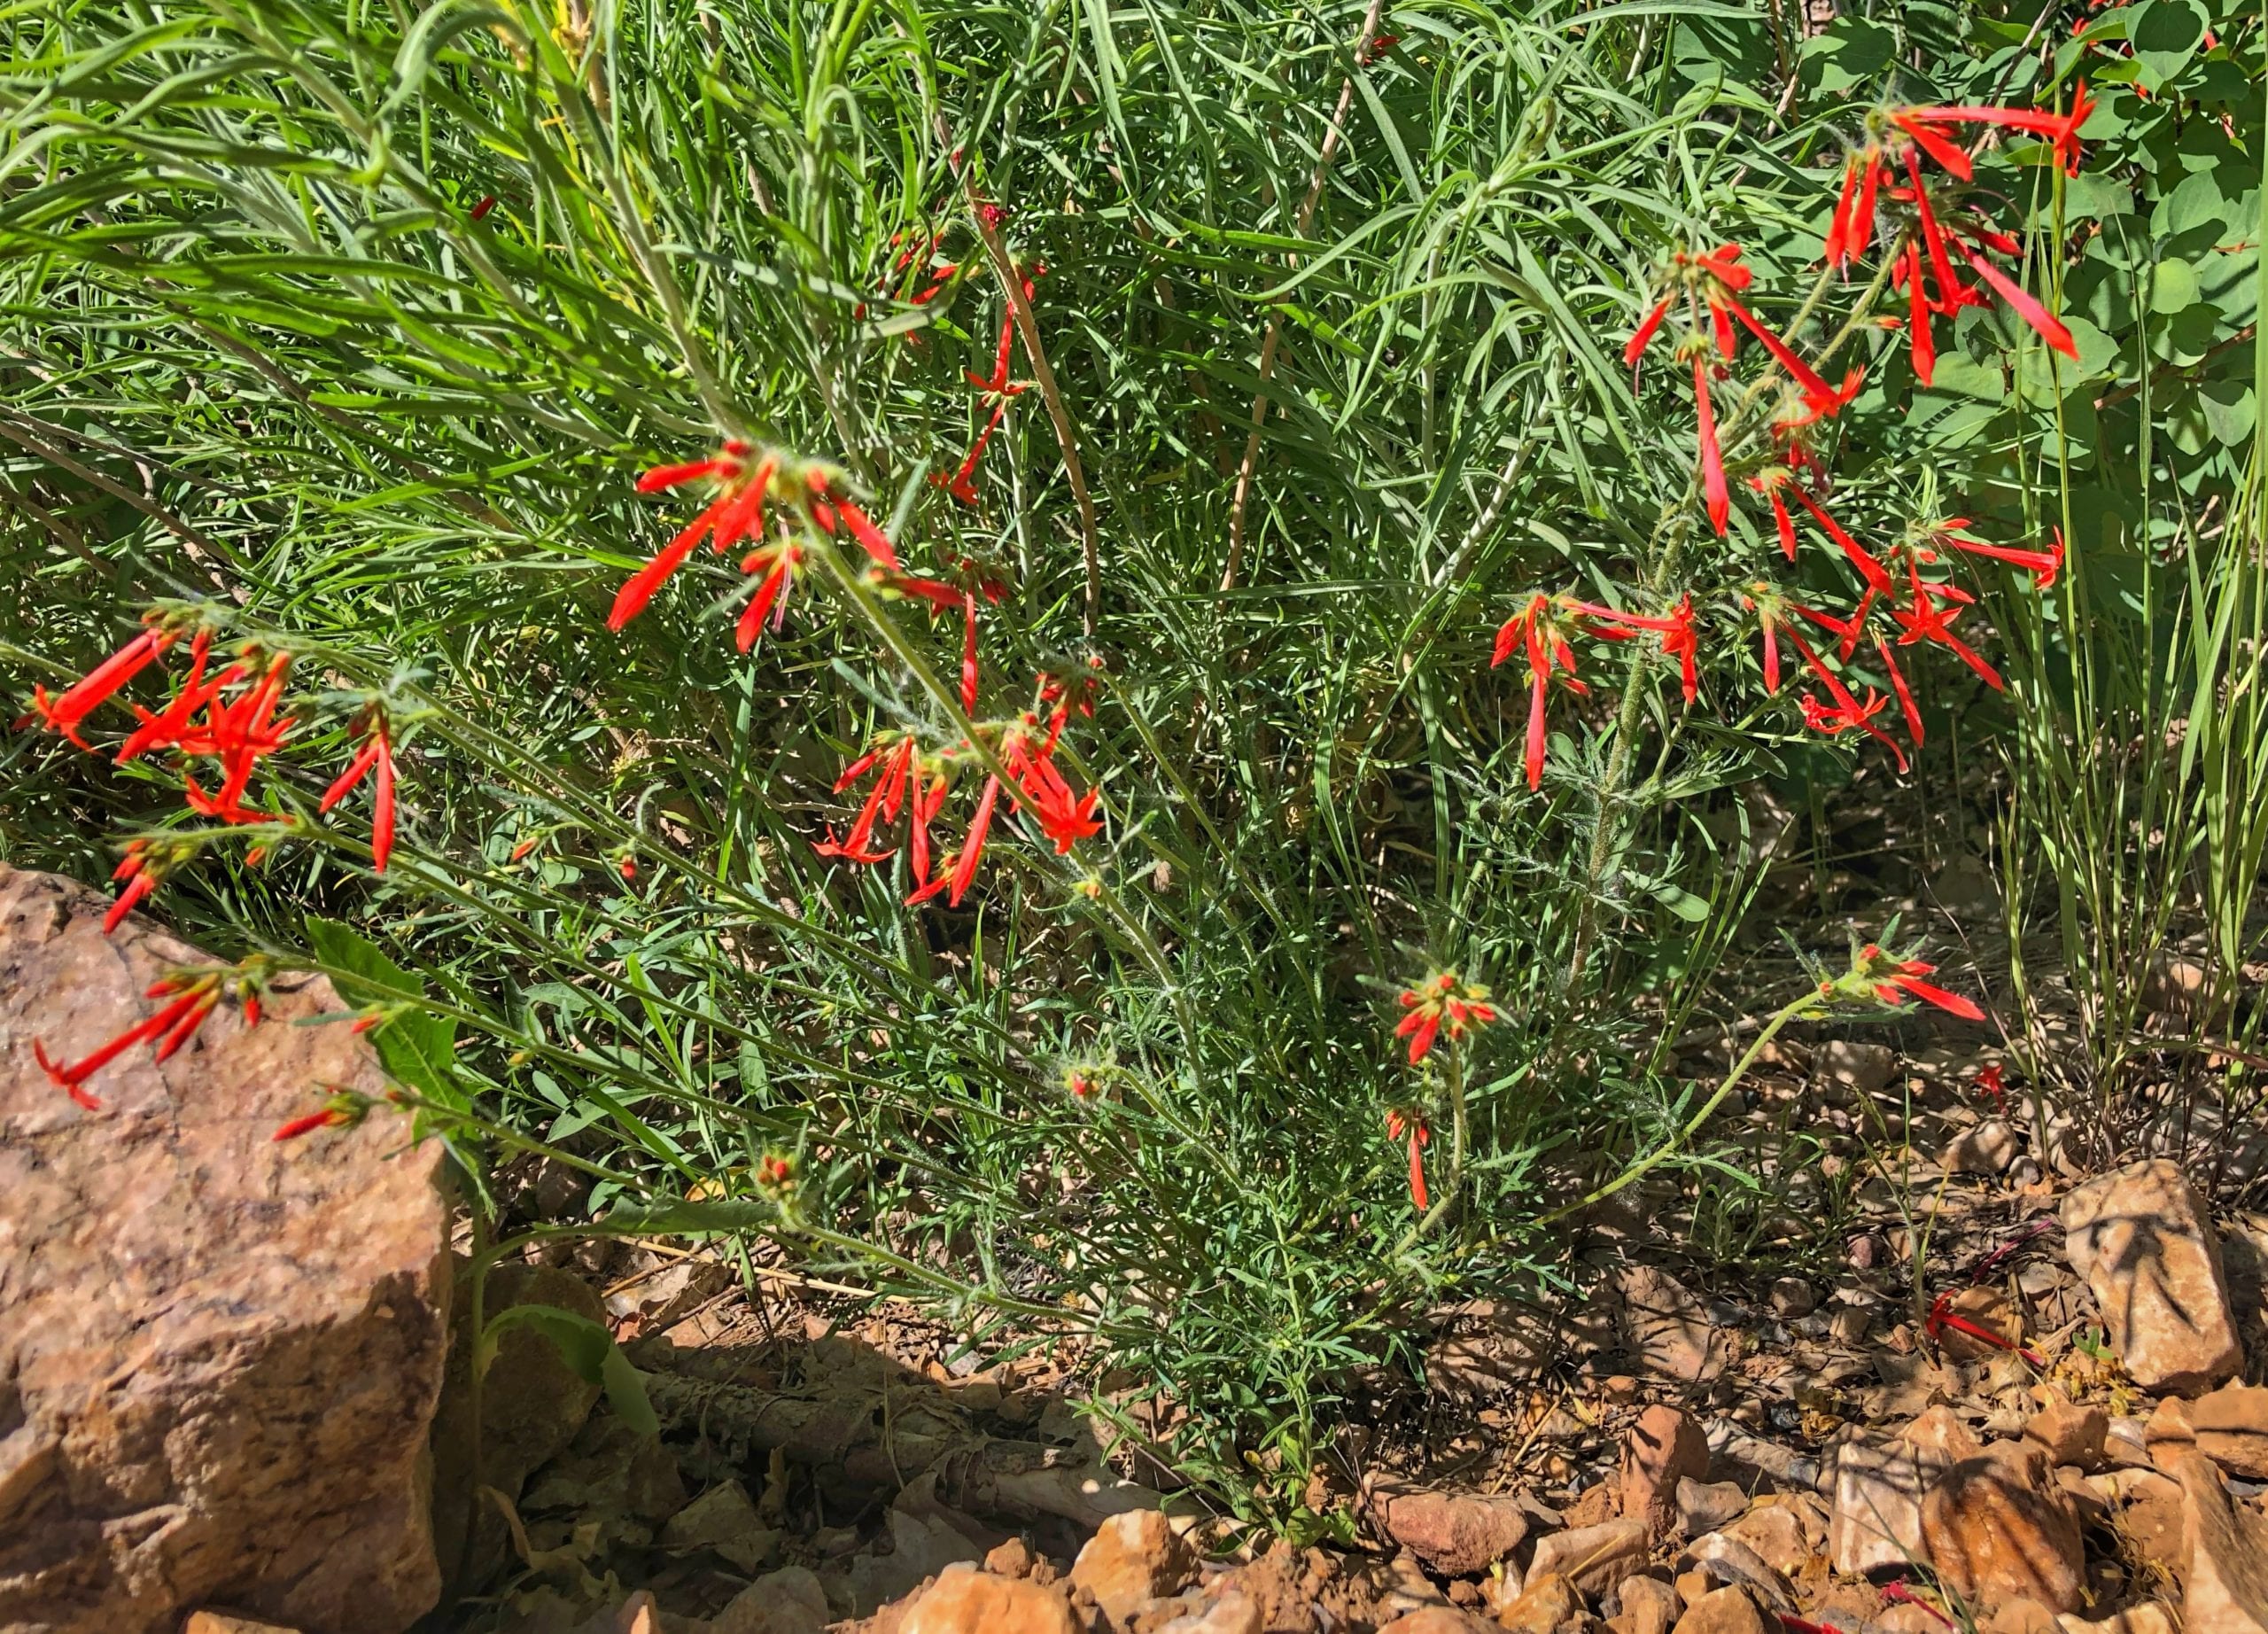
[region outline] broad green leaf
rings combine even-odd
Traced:
[[[456,1020],[412,1007],[392,1016],[370,1034],[382,1067],[397,1080],[438,1104],[461,1109],[470,1104],[454,1077],[454,1058]],[[338,922],[310,914],[306,922],[309,943],[321,962],[346,979],[339,983],[344,999],[357,1005],[402,999],[421,1000],[426,995],[423,981],[400,967],[359,932]]]

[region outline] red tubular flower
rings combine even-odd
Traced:
[[[325,813],[345,798],[375,766],[377,773],[377,789],[371,844],[374,872],[384,875],[392,845],[395,810],[393,763],[389,725],[381,714],[372,712],[363,745],[349,766],[327,790],[318,804],[318,813]]]
[[[1886,667],[1894,692],[1907,722],[1912,740],[1918,749],[1923,743],[1923,724],[1905,678],[1896,663],[1889,644],[1880,634],[1874,638],[1876,650]]]
[[[1977,1088],[1986,1095],[1997,1111],[2006,1111],[2006,1088],[2003,1066],[1995,1062],[1977,1070],[1975,1080]]]
[[[1980,1022],[1985,1019],[1983,1010],[1973,1000],[1919,978],[1934,974],[1938,967],[1918,960],[1895,961],[1871,944],[1861,952],[1861,961],[1870,974],[1876,977],[1875,992],[1883,1002],[1894,1007],[1902,1003],[1902,994],[1909,994],[1966,1020]]]
[[[1997,545],[1967,537],[1959,531],[1971,525],[1968,518],[1953,518],[1940,524],[1932,532],[1937,541],[1969,554],[1992,558],[2024,568],[2032,574],[2035,590],[2043,592],[2052,587],[2059,574],[2066,553],[2060,530],[2054,531],[2053,549],[2046,551]]]
[[[1657,617],[1630,613],[1599,605],[1576,602],[1566,603],[1571,610],[1610,626],[1595,632],[1607,640],[1626,640],[1642,632],[1658,634],[1664,655],[1680,659],[1682,687],[1686,703],[1692,704],[1697,694],[1697,646],[1691,599],[1689,592],[1668,615]]]
[[[2075,339],[2070,331],[2023,288],[1957,237],[1950,241],[1987,284],[2054,350],[2076,361],[2078,355]]]
[[[1706,361],[1697,354],[1692,362],[1697,398],[1698,456],[1705,505],[1713,528],[1719,538],[1727,535],[1729,512],[1729,497],[1719,448]]]
[[[638,492],[654,493],[703,479],[716,480],[725,491],[619,588],[607,620],[610,631],[618,631],[642,611],[660,587],[687,559],[704,537],[713,537],[713,549],[721,553],[757,530],[779,463],[775,456],[767,455],[750,467],[751,445],[737,440],[727,441],[718,455],[708,460],[653,469],[639,478]]]
[[[1495,1022],[1498,1017],[1487,987],[1463,981],[1455,970],[1436,970],[1415,987],[1402,992],[1398,1000],[1405,1013],[1394,1031],[1394,1037],[1409,1039],[1409,1062],[1413,1065],[1422,1062],[1444,1027],[1452,1042],[1461,1042],[1468,1030]]]
[[[2004,1336],[1967,1319],[1951,1310],[1951,1294],[1941,1294],[1933,1303],[1925,1322],[1925,1327],[1932,1340],[1942,1343],[1944,1333],[1948,1329],[1959,1332],[1990,1346],[2018,1355],[2035,1368],[2045,1369],[2047,1364],[2039,1355],[2008,1340]]]
[[[1573,654],[1557,621],[1551,616],[1551,599],[1539,593],[1498,629],[1490,667],[1498,667],[1516,651],[1525,650],[1529,671],[1531,697],[1526,743],[1526,769],[1530,790],[1539,790],[1546,755],[1546,698],[1549,681],[1555,666],[1565,673],[1564,686],[1579,695],[1587,694],[1588,687],[1577,675]]]
[[[751,650],[761,636],[768,613],[775,629],[785,614],[784,595],[800,569],[804,554],[801,547],[787,540],[750,552],[741,563],[742,573],[765,575],[736,623],[735,648],[743,654]]]
[[[1908,769],[1907,759],[1896,742],[1872,722],[1890,700],[1870,689],[1868,700],[1862,704],[1790,625],[1785,631],[1808,667],[1814,670],[1835,703],[1833,709],[1821,704],[1814,695],[1806,694],[1798,702],[1807,726],[1830,736],[1855,728],[1880,741],[1891,751],[1901,774]]]
[[[1659,327],[1671,304],[1671,300],[1666,297],[1657,303],[1642,321],[1626,344],[1622,355],[1626,366],[1635,370],[1645,348]]]
[[[1946,237],[1936,215],[1921,175],[1914,150],[1908,147],[1903,154],[1922,238],[1938,289],[1935,309],[1948,315],[1976,299],[1974,292],[1958,282],[1946,251]]]
[[[292,1119],[279,1126],[271,1135],[271,1141],[280,1143],[300,1138],[319,1129],[351,1124],[353,1120],[351,1115],[338,1107],[327,1109]]]
[[[177,993],[169,1003],[104,1044],[78,1062],[66,1065],[50,1059],[41,1040],[34,1040],[35,1059],[51,1083],[65,1090],[74,1101],[88,1110],[99,1110],[103,1102],[82,1087],[87,1080],[129,1048],[175,1032],[186,1020],[190,1023],[178,1040],[159,1053],[160,1060],[172,1053],[208,1014],[218,993],[207,992],[207,984],[198,983]]]
[[[1797,537],[1796,529],[1781,492],[1793,479],[1794,472],[1787,466],[1775,465],[1747,478],[1749,486],[1768,498],[1773,510],[1775,525],[1784,557],[1792,563],[1797,555]]]
[[[1849,401],[1843,392],[1830,385],[1743,303],[1728,294],[1717,296],[1713,307],[1719,303],[1760,340],[1767,351],[1789,374],[1807,400],[1823,414],[1831,414]],[[1855,390],[1855,379],[1849,385]]]
[[[1799,485],[1793,487],[1797,499],[1820,527],[1837,546],[1870,589],[1886,590],[1893,581],[1886,566],[1865,550]]]
[[[854,502],[846,498],[827,494],[827,473],[815,470],[810,478],[815,494],[812,516],[824,532],[833,535],[838,516],[872,560],[888,573],[902,572],[902,564],[890,541]]]
[[[1905,276],[1909,300],[1908,338],[1911,361],[1917,381],[1925,387],[1931,384],[1936,359],[1931,309],[1923,287],[1920,245],[1909,241],[1904,253]]]
[[[818,854],[869,865],[885,863],[895,855],[895,848],[877,852],[870,848],[873,834],[879,821],[895,821],[904,806],[915,763],[915,742],[910,734],[900,735],[894,744],[875,748],[847,767],[834,787],[838,793],[879,764],[882,769],[847,838],[838,844],[832,836],[814,848]]]
[[[153,713],[137,705],[134,707],[141,723],[121,746],[116,758],[119,764],[128,763],[155,747],[184,747],[195,733],[194,718],[198,711],[208,708],[227,689],[243,680],[245,672],[242,665],[229,665],[214,681],[206,682],[205,676],[212,638],[209,631],[199,630],[192,639],[190,671],[178,692],[162,711]]]
[[[2005,690],[2005,684],[1998,671],[1952,632],[1951,624],[1961,610],[1957,603],[1943,608],[1932,598],[1933,587],[1924,584],[1909,559],[1908,571],[1913,590],[1911,605],[1894,609],[1891,616],[1902,629],[1897,644],[1907,645],[1933,641],[1946,646],[1994,690]]]
[[[1900,110],[1891,117],[1899,128],[1922,143],[1935,139],[1932,125],[1970,123],[2019,129],[2048,138],[2068,174],[2077,174],[2081,159],[2080,130],[2096,105],[2080,82],[2070,112],[2064,113],[1984,105],[1913,107]],[[1969,178],[1968,154],[1959,153],[1961,167],[1953,174]]]
[[[140,859],[136,859],[136,868],[126,886],[107,911],[104,920],[104,935],[112,935],[136,906],[152,893],[158,883],[156,873],[140,865]]]
[[[1001,787],[1000,779],[988,775],[950,879],[941,875],[908,900],[922,900],[935,894],[942,884],[946,889],[948,907],[958,907],[974,877],[997,806]]]
[[[1883,152],[1879,145],[1870,144],[1847,160],[1843,186],[1826,239],[1825,258],[1831,266],[1845,266],[1863,253],[1873,237],[1876,195],[1883,163]]]
[[[1386,1125],[1389,1140],[1406,1141],[1408,1148],[1410,1187],[1414,1206],[1422,1214],[1428,1207],[1428,1195],[1424,1174],[1422,1153],[1430,1140],[1430,1132],[1425,1123],[1414,1112],[1390,1109],[1386,1116]]]
[[[1973,179],[1973,165],[1969,153],[1931,126],[1931,118],[1942,110],[1905,109],[1891,113],[1891,122],[1912,140],[1944,169],[1963,181]]]
[[[78,730],[87,716],[158,657],[171,637],[155,627],[145,628],[51,702],[44,686],[34,687],[33,708],[43,723],[82,749],[91,749]]]

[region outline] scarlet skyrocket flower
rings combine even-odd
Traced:
[[[85,1082],[123,1053],[144,1042],[156,1042],[155,1059],[165,1061],[191,1038],[221,1000],[221,979],[216,972],[167,977],[150,986],[144,997],[168,999],[168,1003],[120,1033],[77,1062],[66,1065],[50,1059],[42,1040],[34,1039],[35,1059],[51,1083],[65,1090],[74,1102],[89,1110],[101,1109],[102,1101],[84,1088]]]
[[[1490,667],[1501,666],[1517,650],[1526,652],[1531,695],[1526,741],[1526,770],[1530,790],[1539,790],[1546,755],[1546,697],[1549,681],[1555,668],[1564,673],[1563,686],[1580,696],[1588,693],[1588,686],[1577,677],[1574,656],[1566,638],[1567,626],[1555,615],[1552,599],[1538,592],[1498,630]]]
[[[881,771],[846,840],[835,842],[831,829],[827,839],[814,848],[819,855],[869,865],[888,862],[896,853],[895,849],[872,850],[873,832],[880,821],[895,821],[906,805],[909,790],[918,809],[929,778],[917,771],[917,747],[912,733],[885,735],[866,753],[846,767],[833,787],[839,793],[878,766]],[[916,823],[920,844],[915,866],[915,883],[922,883],[927,871],[927,828]]]
[[[1422,1153],[1430,1141],[1430,1131],[1425,1121],[1414,1111],[1397,1109],[1388,1109],[1385,1117],[1388,1140],[1399,1142],[1406,1140],[1409,1163],[1409,1183],[1414,1207],[1421,1213],[1427,1209],[1429,1200],[1425,1179]]]
[[[364,742],[355,758],[320,798],[318,813],[326,813],[358,785],[365,775],[376,769],[376,791],[371,844],[374,873],[384,874],[393,841],[395,814],[394,767],[390,722],[381,709],[375,706],[367,712]]]
[[[1994,544],[1971,538],[1961,531],[1973,525],[1968,517],[1957,517],[1936,524],[1928,531],[1931,540],[1969,554],[2002,561],[2025,569],[2032,575],[2034,590],[2046,591],[2053,587],[2060,572],[2066,551],[2060,530],[2054,530],[2053,549],[2046,551]]]
[[[1426,1057],[1438,1036],[1445,1030],[1452,1043],[1461,1042],[1468,1031],[1494,1022],[1497,1017],[1487,987],[1463,981],[1455,970],[1435,970],[1422,983],[1400,993],[1398,1001],[1405,1013],[1395,1029],[1395,1037],[1409,1039],[1409,1062],[1415,1066]]]
[[[1999,672],[1953,633],[1951,626],[1969,597],[1949,586],[1930,585],[1922,580],[1910,556],[1907,564],[1912,590],[1909,604],[1893,609],[1891,616],[1901,630],[1897,644],[1908,645],[1932,641],[1946,646],[1994,690],[2006,689]]]
[[[173,636],[160,626],[151,623],[58,697],[51,699],[43,686],[34,686],[33,710],[42,722],[82,749],[92,750],[78,730],[88,715],[157,658]]]
[[[761,528],[764,503],[772,496],[781,463],[775,454],[759,455],[751,443],[733,438],[709,459],[651,469],[640,477],[636,490],[642,494],[661,492],[701,480],[711,481],[720,489],[716,498],[620,588],[609,614],[608,629],[618,631],[642,611],[658,588],[680,567],[705,537],[712,539],[712,548],[720,554]],[[778,497],[791,501],[798,496],[791,492]]]
[[[1847,730],[1858,729],[1883,743],[1891,751],[1901,774],[1907,770],[1907,759],[1895,741],[1872,723],[1890,700],[1870,687],[1868,698],[1862,704],[1792,627],[1785,631],[1808,667],[1817,675],[1835,703],[1832,708],[1821,704],[1815,695],[1806,694],[1798,702],[1806,724],[1827,735],[1837,735]]]
[[[1922,979],[1936,972],[1936,966],[1915,959],[1899,960],[1876,945],[1868,944],[1860,951],[1859,964],[1861,976],[1873,984],[1875,992],[1883,1003],[1895,1007],[1902,1004],[1904,996],[1910,995],[1964,1019],[1980,1022],[1984,1019],[1984,1012],[1973,1000]]]
[[[2003,1335],[1958,1314],[1952,1308],[1952,1294],[1941,1294],[1934,1300],[1925,1322],[1925,1328],[1931,1339],[1942,1343],[1946,1330],[1956,1331],[1990,1346],[2018,1355],[2033,1367],[2044,1369],[2047,1364],[2039,1355],[2009,1340]]]
[[[1572,601],[1565,603],[1568,608],[1601,626],[1593,632],[1605,640],[1627,640],[1643,632],[1658,634],[1664,655],[1680,660],[1682,689],[1685,701],[1690,704],[1697,696],[1697,645],[1692,602],[1689,592],[1669,615],[1658,617],[1631,613],[1600,605]]]

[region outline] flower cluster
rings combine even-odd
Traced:
[[[123,703],[122,690],[187,635],[188,668],[169,699],[158,710],[129,704],[137,724],[114,751],[119,765],[167,752],[179,758],[186,809],[229,828],[287,824],[286,813],[251,803],[252,780],[263,764],[284,749],[299,717],[283,712],[292,662],[291,653],[252,642],[241,646],[233,660],[213,671],[214,628],[201,611],[163,610],[146,616],[142,631],[58,697],[35,687],[31,718],[85,750],[94,748],[82,733],[95,712],[106,703]],[[374,872],[384,873],[392,847],[395,814],[394,728],[382,700],[370,700],[357,717],[363,743],[356,757],[318,801],[318,813],[328,813],[375,770],[376,790],[371,848]],[[155,891],[170,870],[195,855],[200,844],[190,836],[134,840],[113,876],[123,887],[105,922],[108,933]],[[194,768],[200,759],[214,763],[209,790]],[[248,848],[246,860],[257,864],[268,849],[265,840]]]
[[[1464,980],[1455,970],[1435,970],[1425,981],[1400,994],[1399,1002],[1405,1013],[1395,1030],[1395,1036],[1409,1039],[1409,1062],[1414,1065],[1424,1061],[1439,1036],[1445,1032],[1452,1042],[1461,1042],[1469,1031],[1493,1023],[1498,1017],[1487,987]]]
[[[1076,792],[1056,763],[1061,735],[1073,708],[1091,715],[1092,671],[1080,677],[1040,676],[1033,706],[1004,721],[972,721],[973,735],[940,752],[924,752],[913,732],[895,728],[879,734],[835,780],[838,793],[871,776],[868,795],[846,835],[829,833],[814,847],[819,855],[868,867],[887,864],[905,848],[913,879],[909,906],[942,895],[958,907],[975,877],[1004,794],[1014,810],[1029,817],[1059,855],[1101,830],[1097,791]],[[964,621],[958,700],[964,714],[975,716],[982,694],[977,613],[980,601],[998,603],[1006,587],[967,561],[958,564],[953,580],[909,575],[891,541],[843,491],[842,474],[830,466],[732,440],[709,459],[649,470],[637,483],[642,494],[705,481],[716,489],[709,506],[621,587],[608,624],[617,631],[640,612],[704,537],[720,552],[747,538],[765,537],[769,508],[772,535],[742,562],[743,573],[764,575],[740,619],[737,644],[743,653],[753,648],[768,616],[775,626],[785,608],[783,591],[798,573],[815,537],[847,533],[866,554],[865,580],[895,596],[926,603],[933,612],[959,610]],[[949,868],[935,851],[932,831],[957,783],[972,766],[984,773],[963,836]],[[1004,324],[993,388],[1004,390],[1012,331]],[[904,840],[885,844],[880,836],[904,819]]]
[[[256,955],[237,965],[213,969],[170,971],[146,990],[144,997],[166,1002],[77,1061],[66,1063],[50,1058],[43,1040],[34,1039],[35,1058],[50,1082],[66,1092],[74,1102],[89,1110],[99,1109],[103,1102],[85,1087],[88,1081],[123,1054],[144,1043],[154,1043],[154,1060],[164,1062],[192,1039],[225,997],[237,1000],[247,1027],[259,1024],[273,966],[264,956]]]
[[[1848,407],[1864,382],[1860,368],[1833,379],[1752,309],[1754,274],[1738,244],[1674,254],[1623,355],[1633,370],[1677,314],[1682,321],[1670,350],[1692,377],[1697,424],[1694,487],[1713,533],[1728,534],[1735,491],[1716,398],[1745,334],[1763,347],[1779,385],[1767,451],[1738,474],[1768,506],[1783,556],[1798,557],[1802,513],[1857,577],[1857,598],[1849,613],[1823,613],[1759,582],[1738,598],[1759,619],[1766,692],[1780,691],[1783,639],[1793,646],[1813,689],[1798,699],[1803,723],[1825,736],[1856,732],[1884,743],[1904,772],[1907,754],[1879,722],[1894,704],[1913,743],[1922,743],[1924,727],[1896,650],[1941,645],[1994,689],[2001,677],[1954,628],[1976,597],[1944,573],[1952,552],[1999,561],[2028,572],[2037,591],[2051,587],[2064,559],[2060,533],[2045,549],[1975,538],[1966,518],[1919,520],[1887,548],[1868,549],[1827,510],[1828,472],[1812,447],[1817,426]],[[1932,323],[1997,297],[2057,352],[2077,357],[2071,333],[1992,260],[2019,256],[2022,245],[1988,220],[1969,153],[1954,137],[1965,126],[2020,130],[2045,138],[2068,169],[2078,168],[2080,131],[2093,106],[2082,86],[2067,113],[1973,106],[1895,106],[1869,113],[1862,142],[1848,155],[1823,244],[1829,270],[1847,272],[1880,243],[1892,286],[1907,296],[1906,328],[1916,379],[1930,383],[1936,354]],[[1685,702],[1696,699],[1697,642],[1690,594],[1659,613],[1633,613],[1534,592],[1499,628],[1492,665],[1525,653],[1530,693],[1525,764],[1530,789],[1540,789],[1546,752],[1545,703],[1552,683],[1581,695],[1573,637],[1624,641],[1651,634],[1679,663]],[[1847,669],[1862,650],[1888,685],[1855,684]],[[1818,650],[1796,630],[1791,614],[1821,633]]]

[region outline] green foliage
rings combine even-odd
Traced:
[[[571,1370],[588,1382],[601,1386],[614,1413],[633,1429],[646,1435],[658,1434],[658,1422],[640,1374],[603,1326],[576,1312],[548,1304],[532,1303],[507,1306],[486,1321],[475,1362],[482,1374],[493,1365],[505,1334],[515,1328],[528,1327],[551,1339]]]
[[[1851,761],[1763,689],[1741,598],[1760,577],[1847,601],[1848,572],[1814,545],[1783,572],[1768,515],[1744,507],[1722,541],[1697,523],[1690,376],[1649,362],[1635,390],[1616,353],[1671,253],[1741,241],[1768,320],[1869,371],[1831,450],[1844,521],[1886,539],[1956,506],[2037,538],[2033,477],[2049,447],[2070,462],[2097,617],[2119,605],[2117,557],[2149,546],[2124,455],[2192,495],[2214,490],[2257,415],[2238,347],[2256,251],[2223,236],[2255,189],[2257,111],[2233,13],[2188,38],[2189,0],[2133,8],[2135,83],[2098,114],[2102,160],[2069,182],[2021,141],[1979,155],[1977,191],[2033,222],[2034,289],[2052,291],[2068,237],[2077,370],[1998,312],[1964,312],[1926,393],[1868,313],[1882,290],[1814,274],[1842,152],[1865,97],[2054,101],[2081,71],[2061,31],[1988,8],[1885,7],[1799,40],[1785,6],[1398,4],[1389,49],[1358,62],[1363,6],[802,4],[337,6],[198,0],[154,14],[105,1],[8,14],[0,224],[15,663],[48,685],[84,671],[152,599],[204,604],[325,685],[269,785],[287,836],[257,868],[223,831],[160,899],[218,945],[311,950],[352,1005],[401,1006],[373,1035],[383,1064],[473,1156],[541,1147],[592,1172],[601,1228],[770,1233],[809,1255],[937,1300],[981,1343],[1076,1328],[1193,1412],[1173,1453],[1241,1506],[1286,1515],[1356,1370],[1410,1357],[1431,1301],[1533,1271],[1539,1215],[1613,1174],[1703,1098],[1664,1065],[1756,883],[1738,793],[1755,779],[1848,777]],[[1097,677],[1059,757],[1108,825],[1067,860],[1006,819],[967,903],[905,907],[909,879],[813,853],[849,817],[833,781],[879,730],[944,751],[973,736],[951,688],[961,631],[884,595],[826,549],[750,658],[725,635],[744,581],[704,552],[617,636],[603,628],[614,591],[692,512],[632,491],[641,465],[701,456],[733,433],[837,461],[915,572],[1001,583],[983,619],[983,718],[1012,717],[1041,671]],[[1646,644],[1585,650],[1594,696],[1555,701],[1542,791],[1522,774],[1526,684],[1487,665],[1491,630],[1538,588],[1658,611],[1691,595],[1704,634],[1699,704]],[[199,835],[162,762],[107,773],[23,737],[1,749],[9,854],[97,872],[105,825]],[[938,488],[978,432],[1010,276],[976,226],[998,203],[1055,384],[1013,399],[967,506]],[[1393,1052],[1394,993],[1437,963],[1488,981],[1503,1014],[1447,1078]],[[392,867],[370,875],[360,802],[315,811],[371,698],[396,725],[404,811]],[[1444,1230],[1418,1230],[1383,1114],[1456,1102],[1471,1142]],[[927,300],[899,252],[936,233],[957,271]],[[1763,457],[1759,394],[1728,431],[1737,478]],[[1923,696],[1940,717],[1971,697],[1959,670]]]

